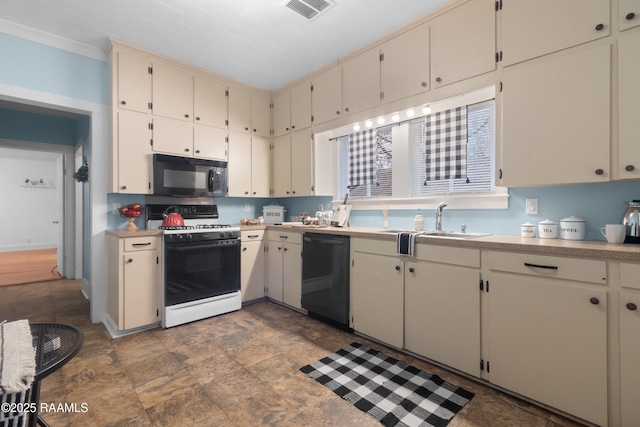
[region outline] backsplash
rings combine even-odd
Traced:
[[[604,240],[599,229],[608,223],[620,223],[628,201],[640,198],[640,182],[619,182],[613,183],[585,184],[549,187],[517,188],[509,189],[509,209],[498,209],[458,210],[445,208],[443,212],[443,229],[448,230],[459,231],[462,224],[467,224],[467,232],[483,232],[497,234],[520,235],[520,224],[527,222],[536,223],[545,219],[558,221],[572,215],[586,220],[586,240]],[[326,211],[331,209],[331,197],[324,196],[275,199],[245,198],[227,198],[215,197],[214,202],[218,205],[220,216],[219,223],[236,224],[243,218],[256,218],[262,214],[262,207],[274,203],[285,206],[285,218],[288,222],[291,216],[296,216],[305,210],[313,216],[321,203]],[[383,216],[381,210],[352,211],[350,223],[355,226],[383,227]],[[389,228],[412,229],[414,217],[418,210],[392,210],[388,212]],[[145,196],[110,194],[107,201],[110,208],[114,202],[125,206],[130,203],[140,202]],[[539,215],[525,215],[525,200],[530,197],[538,198],[539,204]],[[108,216],[108,228],[124,228],[128,220],[110,212]],[[426,229],[433,229],[435,224],[435,210],[422,210]],[[140,227],[144,227],[144,218],[138,218],[135,223]]]

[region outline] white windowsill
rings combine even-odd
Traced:
[[[348,204],[352,205],[352,210],[382,210],[382,206],[385,205],[390,209],[394,210],[415,209],[435,209],[442,202],[447,203],[447,209],[508,209],[508,203],[509,195],[507,189],[498,187],[494,193],[472,193],[466,194],[462,193],[454,194],[450,193],[410,198],[378,198],[356,199],[349,199]],[[339,200],[333,200],[332,204],[334,208],[343,202],[343,198]]]

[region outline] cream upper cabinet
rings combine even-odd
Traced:
[[[271,101],[270,97],[255,94],[251,94],[251,112],[252,134],[266,138],[271,137]]]
[[[432,88],[437,88],[488,72],[495,70],[496,66],[495,56],[496,52],[496,16],[494,0],[474,0],[462,4],[430,21],[430,43]]]
[[[312,120],[315,125],[324,123],[342,117],[342,73],[340,67],[333,67],[312,79]]]
[[[291,131],[291,94],[290,90],[288,90],[278,94],[273,97],[273,136],[278,137],[287,134]]]
[[[506,66],[544,55],[606,36],[610,35],[610,0],[565,0],[561,1],[547,0],[528,1],[524,0],[502,0],[502,64]]]
[[[429,71],[430,64],[429,57],[429,23],[424,23],[384,43],[381,47],[381,88],[384,102],[391,102],[424,92],[429,90]]]
[[[290,165],[291,175],[291,194],[294,196],[309,196],[314,195],[314,169],[313,142],[311,129],[291,133],[291,161]]]
[[[502,96],[503,111],[502,160],[502,185],[514,187],[595,182],[609,181],[610,135],[610,45],[601,45],[568,54],[542,58],[538,61],[507,68],[504,72]]]
[[[640,0],[619,0],[619,20],[620,30],[624,30],[635,27],[640,25]]]
[[[270,197],[271,182],[270,178],[271,174],[271,164],[270,141],[265,138],[255,136],[251,138],[251,195],[254,197]]]
[[[273,144],[273,195],[276,197],[287,197],[291,195],[292,174],[291,141],[291,135],[284,135],[274,139]]]
[[[193,125],[193,153],[195,157],[202,158],[225,161],[227,161],[227,131],[223,129],[207,126]]]
[[[479,288],[480,274],[479,270],[427,262],[410,261],[405,264],[405,348],[410,351],[475,376],[480,377],[480,292]],[[437,324],[441,326],[437,327],[424,327]],[[421,245],[415,250],[420,251]]]
[[[640,365],[638,362],[640,359],[640,295],[631,293],[621,292],[619,304],[620,336],[620,362],[622,427],[629,427],[636,426],[640,417],[640,382]]]
[[[229,132],[228,151],[228,196],[251,197],[252,174],[252,151],[251,136],[245,133]]]
[[[152,98],[152,63],[148,59],[121,52],[115,54],[117,65],[117,76],[114,76],[114,82],[117,86],[117,105],[119,108],[146,113],[150,111]]]
[[[153,69],[153,114],[159,116],[192,122],[193,118],[193,98],[194,89],[193,74],[186,71],[161,64],[155,63]]]
[[[234,87],[229,87],[228,92],[228,127],[229,131],[250,133],[251,128],[251,95],[250,93]]]
[[[114,164],[113,192],[129,194],[152,194],[152,172],[153,166],[151,141],[152,135],[150,128],[150,118],[147,114],[125,111],[118,111],[115,116],[115,122],[117,140],[113,142],[115,144],[117,164]]]
[[[619,106],[619,155],[618,160],[620,179],[640,179],[640,136],[638,132],[638,121],[640,114],[640,32],[635,33],[625,34],[618,40],[619,84],[618,98]]]
[[[488,349],[484,353],[489,379],[492,383],[598,425],[606,425],[608,418],[607,391],[607,291],[602,285],[606,283],[606,265],[605,261],[490,251],[487,260],[490,271],[486,286],[488,317]]]
[[[227,125],[227,88],[224,84],[198,76],[194,76],[194,103],[193,107],[194,113],[193,119],[194,123],[201,125],[212,126],[218,128],[226,129]]]
[[[380,105],[380,53],[378,47],[364,52],[345,62],[342,67],[343,108],[346,115],[366,110]]]
[[[290,94],[290,107],[291,112],[290,118],[291,130],[293,131],[305,129],[311,127],[312,123],[312,99],[311,84],[310,80],[292,87]]]
[[[193,124],[173,119],[153,116],[153,151],[176,155],[189,157],[193,156]]]

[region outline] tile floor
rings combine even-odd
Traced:
[[[42,382],[41,402],[87,404],[88,412],[42,414],[51,427],[78,426],[217,426],[377,426],[381,425],[302,373],[298,369],[354,341],[362,342],[474,392],[475,396],[451,422],[449,427],[554,426],[579,426],[576,423],[433,365],[332,327],[273,303],[263,302],[248,306],[236,312],[164,330],[156,329],[112,340],[102,324],[91,324],[89,317],[89,303],[81,294],[79,281],[62,280],[4,287],[0,289],[0,320],[28,319],[32,322],[56,322],[74,324],[83,330],[85,339],[83,347],[74,359]]]

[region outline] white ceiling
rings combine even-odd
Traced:
[[[281,5],[284,0],[0,0],[0,18],[14,22],[100,49],[104,48],[109,37],[167,56],[266,90],[275,90],[402,26],[416,20],[450,0],[333,0],[335,5],[319,16],[310,21]]]

